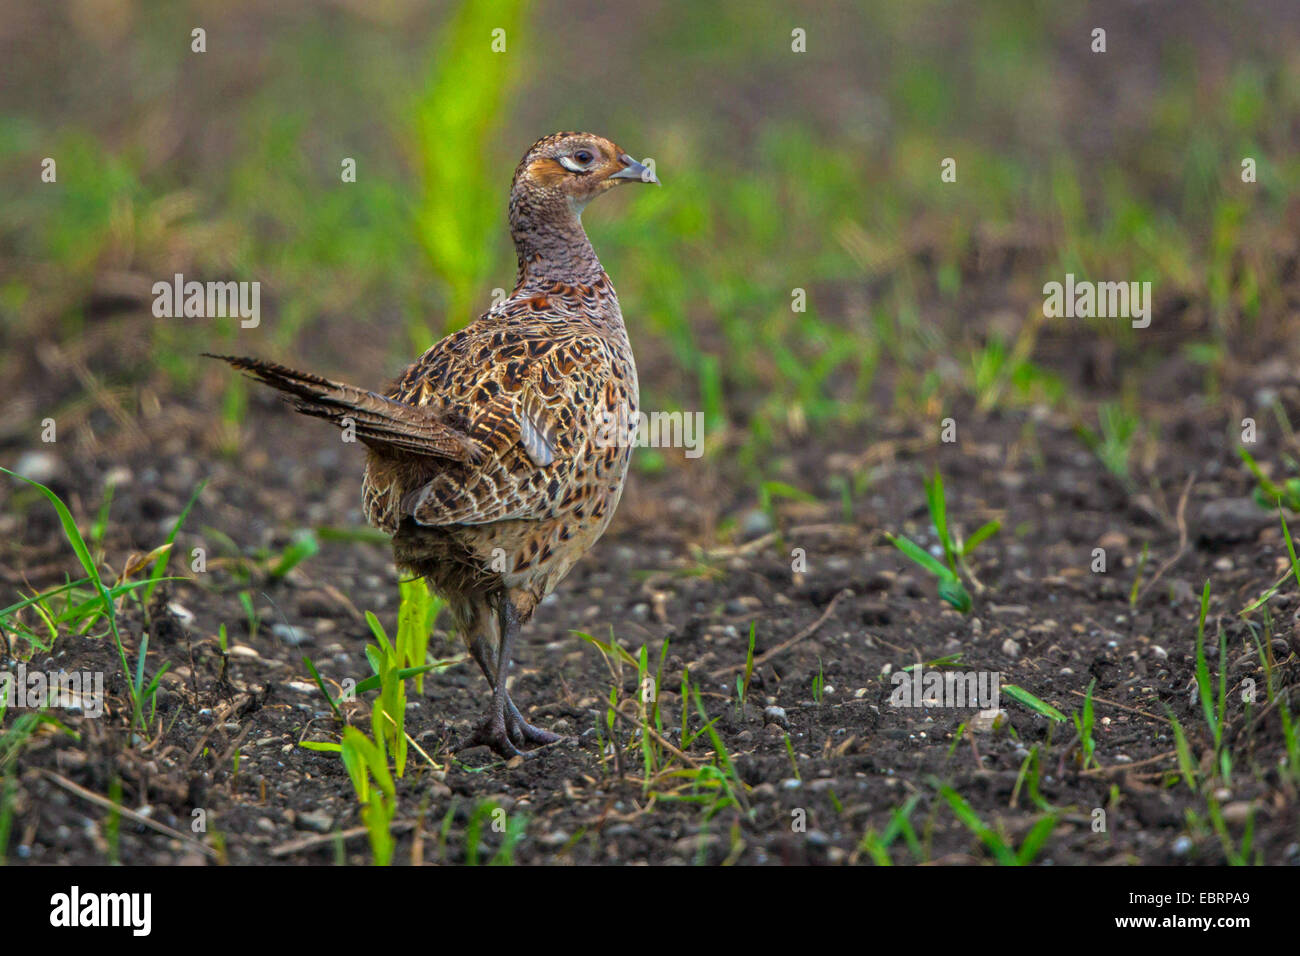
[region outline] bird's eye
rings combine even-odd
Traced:
[[[560,156],[557,161],[566,169],[575,173],[586,173],[595,157],[592,150],[585,148],[580,148],[570,154]]]

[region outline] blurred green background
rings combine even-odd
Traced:
[[[622,192],[592,207],[584,221],[624,303],[648,408],[705,410],[712,454],[729,447],[752,472],[774,446],[808,435],[866,435],[878,414],[933,415],[971,401],[983,411],[1032,402],[1063,403],[1132,394],[1145,366],[1178,352],[1207,367],[1255,358],[1296,337],[1294,278],[1300,210],[1290,188],[1300,179],[1300,6],[1292,2],[1002,3],[549,2],[423,3],[410,0],[334,0],[324,3],[79,1],[5,5],[0,21],[0,316],[0,382],[19,414],[71,401],[83,382],[33,382],[30,355],[49,341],[77,354],[102,386],[126,391],[161,374],[182,403],[198,375],[219,385],[226,419],[239,422],[245,385],[200,366],[201,349],[249,351],[378,385],[439,335],[476,317],[514,277],[504,199],[517,158],[539,136],[558,129],[590,129],[655,162],[666,188]],[[1042,285],[1067,273],[1098,280],[1153,281],[1157,320],[1152,330],[1042,318]],[[155,320],[149,312],[151,284],[181,271],[188,278],[262,282],[262,326],[242,331],[235,320]],[[1119,373],[1070,361],[1079,335],[1112,343]],[[57,185],[40,182],[40,161],[57,159]],[[1240,181],[1242,157],[1257,160],[1257,183]],[[356,183],[340,181],[343,158],[356,159]],[[957,182],[940,182],[945,157],[956,159]],[[193,28],[206,30],[206,53],[191,52]],[[1096,26],[1107,30],[1104,55],[1090,49]],[[807,312],[791,310],[794,289],[806,290]],[[643,470],[665,463],[653,450],[637,459]],[[792,50],[793,30],[805,30],[806,52]]]

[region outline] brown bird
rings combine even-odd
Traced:
[[[659,182],[653,172],[610,141],[589,133],[563,132],[544,137],[528,150],[516,169],[509,199],[509,222],[519,264],[514,292],[471,324],[431,346],[384,395],[252,358],[216,356],[290,396],[297,411],[349,428],[368,448],[362,491],[366,521],[392,535],[397,566],[422,577],[447,601],[457,628],[494,691],[488,716],[457,749],[483,744],[508,757],[527,746],[561,739],[525,721],[506,688],[511,654],[520,626],[605,530],[622,494],[638,410],[637,374],[617,296],[581,224],[580,213],[590,200],[624,182]]]

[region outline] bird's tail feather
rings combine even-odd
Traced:
[[[434,410],[390,399],[374,392],[254,358],[203,353],[209,357],[221,360],[291,397],[295,409],[301,413],[330,421],[342,427],[353,426],[357,437],[371,447],[439,457],[459,461],[473,461],[478,455],[477,445],[461,431],[440,420]]]

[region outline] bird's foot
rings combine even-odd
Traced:
[[[529,744],[542,745],[555,743],[564,739],[562,735],[533,725],[525,720],[512,700],[507,699],[507,717],[509,737],[514,744],[521,747]]]
[[[556,743],[565,738],[561,735],[534,725],[525,720],[513,701],[507,696],[504,711],[491,713],[467,736],[452,746],[452,750],[457,752],[479,746],[486,746],[505,759],[520,755],[530,746],[541,746]]]
[[[452,750],[458,752],[481,746],[486,746],[499,756],[507,760],[523,754],[512,741],[507,731],[505,716],[504,712],[494,712],[477,725],[471,733],[453,745]]]

